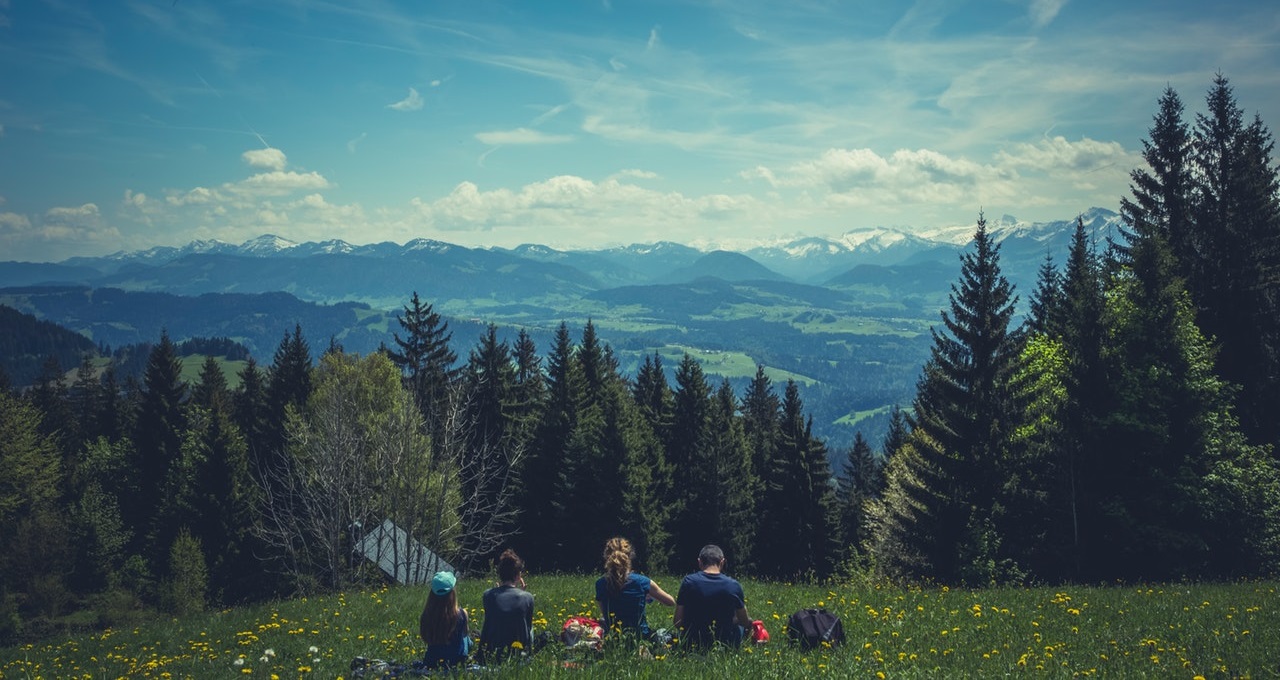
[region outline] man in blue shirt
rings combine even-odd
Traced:
[[[682,640],[691,647],[705,649],[718,642],[735,648],[741,644],[745,630],[752,625],[745,604],[743,590],[737,581],[723,573],[726,562],[723,550],[714,544],[702,547],[698,559],[699,571],[684,577],[678,592],[673,622],[682,632]]]

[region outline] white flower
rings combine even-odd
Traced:
[[[245,658],[238,658],[233,661],[233,666],[238,667],[239,667],[243,666],[245,662]]]
[[[313,654],[317,654],[319,651],[318,647],[313,645],[309,647],[309,652]]]
[[[264,652],[264,657],[275,658],[276,654],[273,648],[267,648]]]

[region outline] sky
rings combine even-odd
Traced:
[[[597,0],[545,2],[314,0],[0,0],[0,260],[51,261],[209,239],[238,243],[268,233],[299,242],[339,238],[355,244],[428,238],[469,246],[543,245],[584,248],[670,240],[694,245],[728,247],[877,227],[920,229],[973,223],[979,211],[1031,221],[1069,219],[1093,206],[1117,208],[1164,89],[1171,85],[1194,116],[1217,72],[1228,76],[1243,109],[1274,127],[1280,119],[1280,3],[1230,0],[982,0],[852,1],[792,0]]]

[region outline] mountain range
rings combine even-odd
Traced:
[[[646,355],[660,354],[670,370],[686,352],[701,360],[705,372],[742,386],[762,364],[776,382],[797,380],[819,433],[835,448],[851,440],[853,425],[872,441],[886,422],[889,405],[908,403],[931,343],[930,329],[947,300],[974,226],[915,232],[883,228],[760,244],[739,251],[705,250],[668,241],[588,250],[559,250],[533,243],[513,248],[470,248],[428,239],[358,245],[336,240],[300,244],[269,234],[238,245],[209,241],[52,263],[0,262],[0,303],[111,346],[155,340],[163,328],[174,338],[226,336],[244,344],[262,362],[267,362],[280,338],[299,323],[318,353],[329,339],[351,351],[367,352],[392,343],[396,316],[415,291],[449,320],[456,353],[464,358],[489,322],[508,340],[521,328],[545,351],[561,322],[576,330],[590,321],[613,348],[624,372],[634,371]],[[1026,224],[1006,215],[987,224],[1001,246],[1001,265],[1026,305],[1045,257],[1064,263],[1076,220]],[[1119,235],[1119,215],[1097,207],[1079,216],[1100,248]]]
[[[837,237],[808,237],[756,246],[740,251],[702,250],[670,241],[591,250],[558,250],[532,243],[512,248],[470,248],[428,239],[414,239],[402,245],[391,242],[356,245],[340,240],[299,243],[268,234],[237,245],[215,240],[194,241],[182,247],[165,246],[98,257],[76,257],[57,263],[0,262],[0,287],[70,284],[192,295],[207,293],[286,291],[315,302],[358,301],[394,309],[415,289],[437,301],[488,299],[507,302],[530,298],[577,297],[593,291],[622,286],[682,283],[709,276],[729,281],[770,280],[838,287],[842,281],[873,278],[882,273],[887,286],[900,275],[896,270],[954,272],[958,254],[972,237],[973,225],[914,232],[885,228],[851,231]],[[1046,253],[1063,260],[1075,220],[1026,223],[1007,215],[988,222],[988,229],[1002,245],[1002,264],[1011,279],[1023,285],[1032,280]],[[1116,236],[1120,216],[1109,210],[1095,207],[1079,216],[1099,243]]]

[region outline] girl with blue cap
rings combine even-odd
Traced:
[[[420,636],[427,646],[423,662],[428,669],[449,668],[466,663],[471,650],[468,616],[466,610],[457,606],[456,577],[453,573],[443,571],[434,574],[425,606],[420,618]]]

